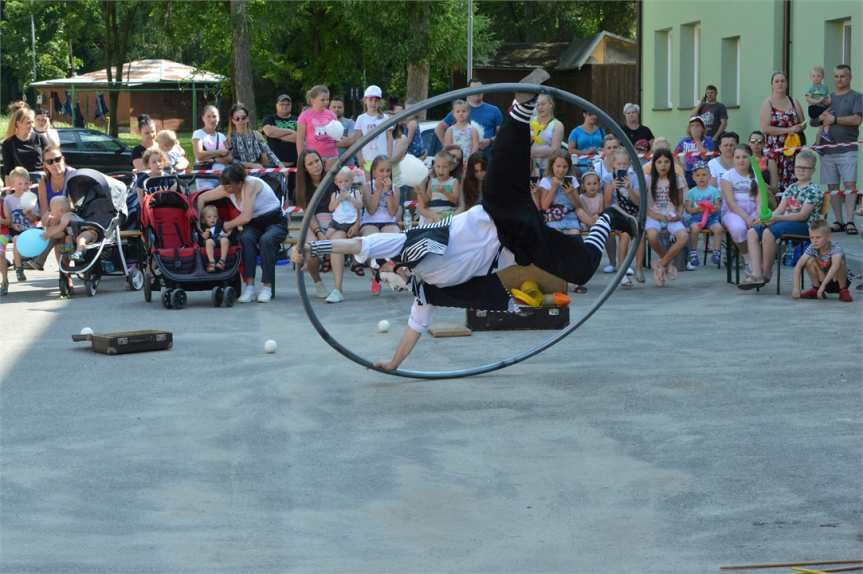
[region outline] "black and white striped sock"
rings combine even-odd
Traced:
[[[594,225],[590,229],[588,236],[584,239],[584,243],[593,247],[598,250],[601,255],[604,251],[606,242],[611,231],[610,218],[609,214],[602,214]]]
[[[332,241],[328,240],[317,240],[309,243],[310,250],[312,255],[316,257],[320,257],[331,254],[333,249]]]
[[[514,119],[523,123],[529,123],[536,106],[536,99],[533,99],[525,103],[520,103],[514,100],[510,112],[510,116]]]

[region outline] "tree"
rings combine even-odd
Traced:
[[[109,107],[111,120],[110,127],[110,134],[115,137],[118,135],[118,109],[119,93],[122,82],[124,65],[128,62],[129,41],[136,15],[141,6],[139,2],[127,0],[103,0],[102,5],[103,20],[105,29],[104,42],[105,47],[104,51],[107,80],[109,92]]]
[[[236,102],[241,102],[246,105],[249,111],[249,125],[254,127],[256,116],[255,93],[253,79],[248,28],[249,24],[247,13],[247,0],[230,0],[231,23],[233,43],[233,71],[232,78]]]

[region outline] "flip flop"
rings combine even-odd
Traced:
[[[844,231],[846,225],[837,221],[835,221],[831,224],[830,228],[832,232],[839,232]]]
[[[858,231],[854,223],[852,222],[848,222],[845,226],[845,233],[848,235],[857,235]]]

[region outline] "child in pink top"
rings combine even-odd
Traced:
[[[328,88],[322,85],[317,85],[310,89],[306,95],[309,107],[301,113],[298,119],[298,125],[296,146],[298,154],[302,154],[306,148],[317,152],[325,162],[325,169],[329,169],[335,162],[338,156],[338,151],[335,140],[327,134],[326,127],[330,122],[338,120],[334,112],[328,109],[330,96]]]

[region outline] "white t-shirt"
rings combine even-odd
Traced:
[[[754,178],[739,175],[735,169],[730,169],[722,176],[722,181],[727,181],[731,186],[734,202],[739,206],[748,212],[755,203],[754,199],[749,192]],[[727,202],[723,200],[721,210],[722,215],[726,214],[729,210]]]
[[[379,155],[388,156],[386,130],[377,136],[362,148],[361,152],[365,161],[370,161],[374,159]],[[356,119],[355,129],[360,131],[364,135],[368,134],[389,117],[384,115],[375,117],[364,113]]]
[[[204,151],[217,151],[226,149],[226,136],[218,132],[213,134],[209,134],[201,128],[193,132],[191,140],[200,139]],[[214,188],[218,185],[218,176],[214,177],[201,177],[196,180],[196,186],[198,191],[208,190]],[[226,165],[219,163],[214,163],[212,169],[217,170],[223,170]]]
[[[717,189],[721,179],[723,175],[729,171],[733,170],[733,166],[729,168],[725,168],[721,163],[719,157],[715,157],[708,162],[708,167],[711,177],[715,179]]]
[[[354,224],[357,220],[357,208],[352,204],[350,200],[341,200],[332,215],[333,221],[342,224]],[[352,199],[361,199],[361,195],[359,191],[353,188],[350,192]]]
[[[246,176],[244,186],[249,185],[249,190],[257,189],[253,208],[252,219],[279,209],[281,208],[281,204],[277,196],[265,181],[255,176]],[[227,195],[230,200],[238,210],[242,210],[242,203],[232,194]]]

